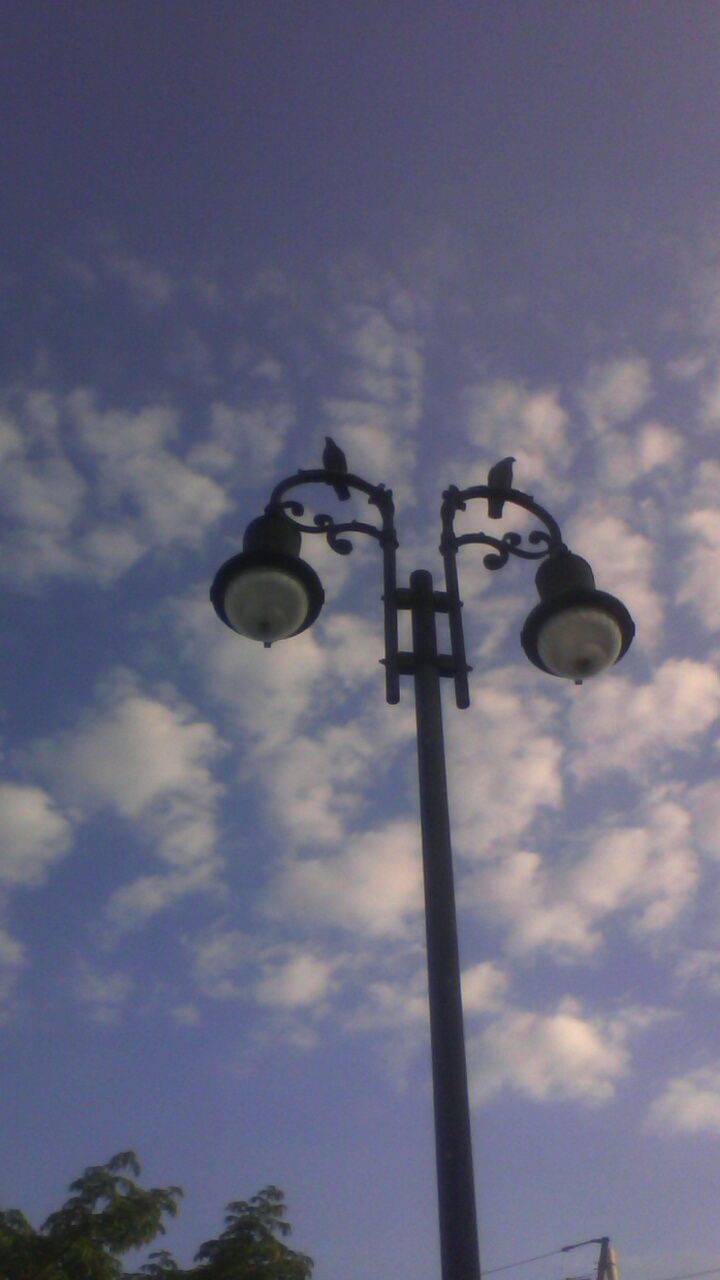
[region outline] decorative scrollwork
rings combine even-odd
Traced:
[[[317,527],[317,531],[325,533],[328,544],[335,552],[341,555],[349,555],[353,550],[353,545],[349,539],[345,539],[338,536],[341,532],[350,531],[356,531],[355,522],[343,525],[337,525],[331,516],[320,512],[314,518],[314,523]]]
[[[304,504],[296,498],[285,496],[289,490],[298,486],[319,483],[334,487],[337,483],[337,472],[319,470],[302,470],[278,483],[273,491],[266,511],[281,510],[290,516],[303,533],[324,534],[331,549],[342,556],[352,553],[353,545],[350,539],[339,536],[346,533],[372,536],[383,546],[398,547],[394,523],[394,505],[391,490],[384,485],[372,485],[360,477],[352,474],[343,474],[343,484],[366,495],[368,504],[375,507],[381,515],[381,526],[356,520],[338,521],[328,513],[319,513],[314,516],[312,524],[301,522],[305,512]]]
[[[514,489],[499,489],[486,485],[477,485],[462,491],[456,486],[450,486],[443,495],[441,552],[446,556],[455,554],[461,546],[469,544],[482,544],[494,548],[482,559],[486,568],[495,571],[503,567],[511,555],[530,560],[541,559],[564,545],[559,525],[548,512],[533,500],[533,496]],[[483,531],[456,536],[454,529],[454,519],[456,512],[466,510],[468,502],[476,498],[493,499],[501,498],[505,502],[521,507],[537,517],[545,525],[545,529],[534,529],[527,536],[527,541],[534,550],[524,545],[524,536],[515,532],[509,532],[498,538]]]
[[[382,551],[385,649],[386,696],[389,703],[399,702],[398,621],[396,554],[398,542],[394,521],[394,505],[392,491],[383,484],[373,485],[361,477],[346,472],[344,456],[335,445],[335,458],[340,452],[341,471],[328,469],[302,470],[278,483],[272,492],[266,513],[281,511],[304,533],[323,534],[332,550],[345,557],[353,551],[353,542],[342,534],[364,534],[376,539]],[[380,525],[354,520],[340,522],[328,513],[316,513],[312,523],[302,522],[306,507],[297,498],[285,496],[296,487],[321,483],[337,490],[339,475],[343,487],[364,494],[369,505],[379,511]]]
[[[484,540],[497,547],[497,551],[486,554],[483,559],[483,563],[488,570],[497,570],[504,566],[508,559],[511,551],[517,549],[522,540],[519,534],[510,532],[506,534],[502,540],[491,540],[490,535]]]
[[[302,470],[278,483],[271,494],[266,513],[281,512],[303,533],[322,534],[333,552],[347,557],[353,551],[353,541],[346,535],[363,534],[376,539],[382,551],[385,646],[386,696],[390,703],[399,701],[399,677],[403,670],[398,647],[398,607],[408,607],[397,588],[396,553],[398,541],[394,523],[393,492],[383,484],[375,485],[346,470],[345,455],[329,438],[322,460],[331,464],[321,469]],[[441,513],[442,529],[440,549],[444,563],[446,587],[444,604],[449,623],[452,661],[444,672],[454,676],[457,706],[469,706],[469,695],[457,567],[457,554],[460,547],[472,543],[489,547],[483,562],[488,570],[496,571],[507,563],[511,555],[528,560],[539,560],[563,547],[562,535],[556,521],[530,495],[516,489],[484,484],[462,490],[452,485],[443,493]],[[507,532],[500,537],[481,531],[457,535],[453,527],[456,512],[466,510],[469,502],[478,498],[493,502],[493,512],[508,503],[530,512],[542,525],[526,534]],[[373,524],[354,519],[339,521],[326,511],[314,514],[310,523],[305,515],[305,505],[291,491],[317,483],[333,489],[341,502],[349,496],[346,490],[362,493],[379,514],[379,523]]]
[[[300,501],[290,499],[279,504],[283,510],[297,517],[302,517],[304,513],[304,506]],[[269,507],[276,505],[274,504],[269,504]]]

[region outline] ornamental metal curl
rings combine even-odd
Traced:
[[[377,508],[381,518],[380,526],[356,520],[338,521],[330,514],[320,513],[314,516],[312,525],[301,522],[305,512],[304,504],[297,499],[284,496],[298,486],[321,483],[333,487],[338,483],[338,472],[326,469],[302,470],[278,483],[273,490],[265,513],[281,511],[304,533],[324,534],[330,548],[339,555],[349,555],[353,549],[353,542],[341,534],[365,534],[376,539],[383,552],[383,584],[386,690],[387,701],[392,704],[399,702],[398,620],[396,552],[398,542],[394,521],[394,505],[392,491],[383,484],[373,485],[355,474],[343,472],[341,477],[343,486],[367,495],[368,504]]]
[[[284,498],[288,491],[299,486],[320,483],[332,487],[338,483],[338,474],[324,469],[302,470],[278,483],[273,491],[265,513],[281,510],[286,516],[290,516],[303,533],[324,534],[331,549],[341,555],[348,555],[354,550],[352,541],[339,535],[346,533],[364,534],[375,538],[382,547],[391,546],[396,548],[398,544],[394,523],[394,504],[391,490],[384,485],[373,485],[357,475],[346,473],[342,475],[342,483],[349,488],[357,490],[367,496],[368,504],[373,506],[379,511],[382,523],[380,527],[359,520],[338,521],[329,513],[319,513],[313,517],[313,524],[302,523],[301,518],[305,512],[304,504],[295,498]]]
[[[449,604],[448,612],[452,651],[455,661],[455,690],[457,707],[462,708],[469,706],[469,693],[465,647],[457,566],[457,552],[461,546],[473,543],[487,545],[494,549],[483,557],[485,568],[495,571],[503,567],[511,555],[530,560],[540,559],[562,548],[563,544],[560,528],[552,516],[535,502],[532,496],[511,488],[500,488],[484,484],[461,490],[456,486],[450,486],[443,494],[441,511],[442,529],[440,548],[444,563],[446,587]],[[455,535],[454,520],[456,512],[466,509],[467,503],[475,498],[498,499],[521,507],[529,511],[545,524],[545,529],[532,530],[526,538],[531,547],[543,547],[538,550],[530,550],[523,545],[523,535],[510,531],[501,538],[483,532]]]
[[[407,594],[397,590],[396,563],[397,536],[395,528],[392,491],[383,484],[374,485],[347,470],[344,454],[329,440],[323,460],[331,463],[331,468],[301,470],[279,482],[272,492],[265,513],[281,512],[304,533],[323,534],[331,550],[345,557],[354,550],[351,538],[343,535],[363,534],[375,538],[383,551],[386,692],[388,702],[399,701],[399,675],[403,668],[398,643],[398,607],[409,607],[404,598]],[[559,526],[548,512],[522,491],[483,484],[462,490],[452,485],[443,493],[441,551],[445,569],[446,595],[443,603],[436,606],[448,612],[451,641],[451,657],[442,669],[443,673],[454,676],[457,706],[464,707],[470,705],[457,568],[457,552],[461,546],[472,543],[485,545],[492,548],[482,559],[486,569],[496,570],[504,566],[512,555],[528,560],[538,560],[564,547]],[[483,531],[459,535],[454,532],[454,516],[476,498],[501,500],[523,508],[538,518],[545,528],[533,530],[526,536],[510,531],[499,538]],[[361,492],[380,515],[380,525],[354,519],[341,521],[325,511],[314,515],[311,523],[304,521],[305,505],[291,492],[302,486],[323,484],[336,490],[339,498],[348,497],[337,489],[340,481],[343,489]],[[340,466],[331,469],[336,458]]]
[[[511,555],[530,560],[537,560],[561,549],[564,545],[560,528],[552,516],[533,499],[532,495],[513,489],[500,489],[485,485],[476,485],[464,490],[452,485],[444,492],[441,511],[442,525],[441,553],[454,555],[462,545],[479,544],[491,546],[495,549],[483,558],[484,567],[494,571],[504,566]],[[500,498],[505,503],[510,503],[528,510],[544,523],[545,529],[532,530],[527,536],[528,543],[533,547],[541,546],[540,550],[531,550],[523,545],[523,535],[515,532],[509,532],[498,538],[483,531],[457,536],[454,531],[454,518],[457,511],[465,510],[469,501],[477,498],[491,499]]]

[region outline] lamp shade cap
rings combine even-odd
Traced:
[[[281,510],[273,510],[253,520],[247,527],[243,541],[243,549],[247,552],[266,550],[279,552],[293,556],[299,555],[302,536],[299,526],[285,516]]]
[[[542,561],[535,578],[537,589],[541,599],[545,600],[571,589],[580,588],[591,591],[595,588],[594,574],[588,561],[564,547],[549,555]]]

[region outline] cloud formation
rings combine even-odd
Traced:
[[[684,559],[682,580],[677,593],[678,605],[691,609],[710,633],[720,632],[720,511],[714,506],[691,511],[683,517],[682,526],[687,538],[687,548]],[[704,468],[713,472],[715,480],[720,484],[720,467],[713,464],[704,464]]]
[[[0,422],[0,495],[9,525],[4,541],[2,568],[14,585],[36,586],[50,578],[69,577],[109,583],[132,567],[143,555],[175,545],[195,546],[229,507],[227,496],[217,482],[186,463],[178,439],[180,414],[168,404],[151,404],[137,410],[99,408],[94,392],[82,387],[65,396],[45,387],[11,394]]]
[[[674,925],[694,900],[700,874],[700,862],[692,841],[690,813],[659,788],[647,795],[633,826],[607,820],[598,830],[592,826],[565,843],[564,857],[558,849],[550,856],[527,848],[504,854],[468,877],[464,884],[468,902],[506,930],[506,945],[511,956],[525,956],[542,951],[564,960],[591,955],[602,946],[605,926],[620,919],[637,939],[649,939]]]
[[[321,957],[309,950],[295,947],[285,953],[266,960],[261,967],[261,973],[254,986],[254,997],[261,1005],[282,1009],[297,1009],[315,1007],[329,994],[336,962]]]
[[[704,1133],[711,1134],[720,1134],[720,1066],[713,1064],[690,1071],[686,1074],[673,1077],[658,1096],[653,1101],[648,1112],[646,1125],[649,1130],[668,1137],[686,1136]]]
[[[588,779],[617,770],[624,770],[634,777],[646,777],[662,760],[668,768],[673,759],[698,749],[720,714],[720,677],[714,665],[689,659],[668,658],[656,668],[650,680],[643,684],[635,682],[628,676],[614,673],[612,677],[589,686],[582,702],[572,710],[570,720],[574,748],[570,760],[570,767],[578,779]]]
[[[609,1016],[587,1014],[578,1000],[568,997],[561,1000],[553,1012],[546,1013],[509,1007],[471,1040],[469,1047],[471,1094],[476,1105],[485,1104],[501,1091],[510,1090],[535,1101],[574,1101],[594,1105],[606,1103],[614,1097],[618,1083],[628,1074],[631,1060],[630,1043],[632,1036],[652,1023],[658,1015],[656,1011],[631,1007]]]
[[[347,452],[350,470],[375,482],[390,483],[402,500],[412,494],[410,479],[416,456],[416,435],[423,409],[425,365],[422,326],[422,303],[397,282],[371,271],[356,279],[349,273],[339,272],[333,286],[339,295],[326,323],[334,357],[328,368],[328,380],[335,390],[322,396],[325,427]]]
[[[494,670],[490,679],[476,678],[472,691],[471,709],[448,721],[449,777],[454,826],[454,842],[459,853],[471,860],[485,859],[500,847],[517,845],[517,840],[542,814],[558,810],[563,798],[562,763],[563,750],[559,735],[559,708],[538,690],[536,680],[521,669],[502,668]]]
[[[296,857],[285,862],[271,886],[269,909],[272,914],[311,922],[326,929],[343,929],[371,937],[402,936],[422,907],[422,873],[417,826],[414,822],[400,820],[345,838],[343,851],[324,857]]]
[[[48,794],[38,786],[10,782],[0,783],[0,887],[38,886],[45,878],[51,866],[67,852],[71,839],[71,826],[67,819],[57,808]]]
[[[568,430],[569,416],[557,388],[531,389],[521,382],[508,379],[493,379],[467,386],[461,394],[466,433],[471,444],[481,449],[489,465],[503,456],[515,456],[518,487],[530,488],[534,485],[548,485],[557,493],[558,481],[566,472],[572,460],[573,448]]]
[[[615,357],[591,369],[579,394],[579,399],[592,429],[600,435],[609,428],[632,419],[646,406],[652,394],[652,377],[649,362],[645,357],[636,354],[620,357]]]
[[[55,792],[81,816],[106,809],[135,824],[164,867],[161,873],[148,874],[116,890],[108,907],[111,918],[123,928],[145,919],[186,893],[214,888],[222,865],[218,854],[215,811],[220,791],[210,768],[223,746],[213,726],[197,718],[193,710],[176,699],[172,703],[141,692],[130,674],[121,671],[106,687],[98,709],[89,710],[72,729],[36,744],[33,754],[34,766],[49,780]]]

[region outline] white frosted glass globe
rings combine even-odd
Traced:
[[[307,590],[297,578],[286,572],[274,568],[256,567],[246,569],[232,579],[224,594],[224,607],[227,618],[233,629],[242,635],[267,644],[295,634],[307,618],[310,603]]]
[[[582,680],[598,674],[609,667],[618,659],[622,646],[622,635],[619,625],[609,613],[590,605],[577,605],[558,611],[541,626],[537,641],[537,651],[546,668],[555,675],[576,680]]]

